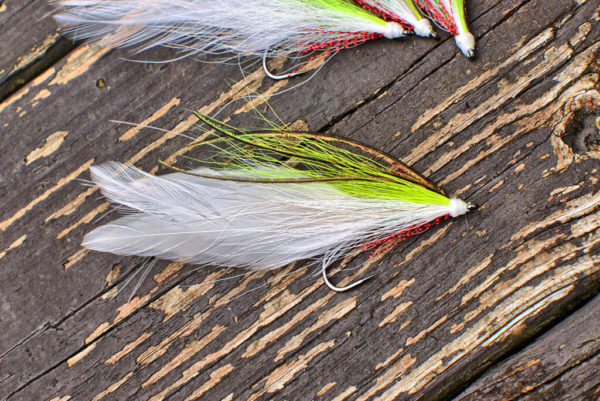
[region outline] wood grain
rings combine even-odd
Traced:
[[[600,361],[600,331],[598,318],[600,311],[600,298],[596,297],[587,304],[524,349],[500,364],[474,383],[457,398],[457,400],[494,400],[498,399],[511,400],[521,399],[528,400],[558,400],[575,399],[596,400],[600,394],[600,378],[597,373]]]
[[[0,396],[11,400],[192,399],[353,399],[446,399],[496,374],[489,368],[510,354],[518,360],[521,350],[599,292],[600,207],[599,158],[596,142],[600,103],[600,10],[596,1],[488,0],[469,3],[469,18],[479,44],[475,62],[461,56],[448,36],[439,42],[413,38],[403,41],[376,41],[341,53],[325,65],[313,80],[286,92],[302,80],[268,81],[258,65],[246,67],[244,76],[237,65],[205,64],[192,59],[166,64],[145,64],[124,60],[132,54],[94,44],[80,45],[0,102],[0,194],[0,300],[3,328],[0,338]],[[196,121],[187,110],[196,109],[246,127],[257,124],[250,106],[236,98],[249,92],[263,94],[285,122],[298,122],[311,130],[346,136],[389,152],[440,184],[448,192],[481,206],[465,218],[454,220],[373,256],[363,255],[341,263],[354,269],[338,273],[341,283],[373,273],[376,277],[350,293],[332,294],[303,262],[274,272],[257,272],[236,277],[241,272],[221,267],[196,267],[159,261],[130,301],[132,285],[124,285],[140,265],[139,259],[89,252],[79,245],[84,234],[114,214],[95,188],[86,186],[89,165],[109,160],[128,161],[155,173],[159,159],[169,159],[187,142],[177,134],[191,131]],[[3,34],[5,42],[26,31],[28,18],[20,18]],[[172,58],[170,50],[160,49],[141,54],[147,60]],[[131,121],[168,130],[141,129],[109,120]],[[26,50],[13,47],[15,56],[6,60],[8,72]],[[265,98],[257,98],[251,105],[263,110]]]
[[[73,42],[61,37],[51,17],[52,8],[46,1],[11,0],[0,3],[0,23],[3,39],[0,44],[0,100],[3,100],[48,68],[74,48]]]

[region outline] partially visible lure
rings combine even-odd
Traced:
[[[378,15],[381,15],[384,19],[394,21],[413,31],[417,35],[425,37],[438,38],[438,36],[433,29],[430,22],[422,16],[412,0],[356,0],[360,5]]]
[[[179,49],[186,55],[204,53],[224,55],[229,58],[239,55],[263,57],[265,61],[268,56],[285,56],[304,57],[316,52],[327,54],[380,37],[392,39],[406,36],[414,29],[410,26],[393,21],[387,21],[346,0],[157,0],[153,1],[135,0],[53,0],[58,12],[54,17],[74,39],[104,39],[115,46],[138,46],[139,51],[160,45]],[[272,78],[279,79],[287,78],[296,74],[274,75],[267,72]]]
[[[203,115],[197,115],[219,135],[189,146],[214,153],[204,161],[205,166],[186,171],[170,166],[178,172],[156,177],[129,166],[113,162],[91,168],[92,178],[106,197],[128,211],[126,215],[94,230],[84,238],[83,245],[88,248],[123,255],[149,256],[198,264],[212,264],[258,270],[279,268],[298,260],[311,260],[320,265],[325,283],[334,290],[343,291],[362,283],[364,279],[344,287],[337,287],[329,282],[326,270],[336,259],[355,249],[370,249],[392,240],[405,238],[424,230],[450,217],[457,217],[467,212],[472,205],[455,198],[450,198],[438,187],[397,160],[370,147],[345,139],[300,132],[270,130],[251,132],[235,128]]]
[[[466,20],[464,0],[415,0],[415,2],[428,17],[437,25],[442,29],[448,32],[454,36],[457,45],[462,52],[466,57],[471,58],[475,55],[475,38],[469,30]]]

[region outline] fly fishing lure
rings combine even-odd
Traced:
[[[469,58],[473,57],[475,53],[475,38],[469,30],[466,21],[464,0],[415,0],[415,2],[421,9],[437,26],[453,35],[456,43],[459,48],[464,55]]]
[[[218,135],[188,147],[214,151],[212,156],[204,159],[205,166],[187,171],[171,165],[177,172],[155,177],[126,164],[110,163],[92,167],[92,178],[106,197],[128,211],[126,215],[87,234],[82,242],[86,248],[118,254],[154,257],[198,264],[222,265],[255,270],[275,269],[300,260],[311,260],[319,264],[326,284],[333,290],[345,291],[367,280],[363,279],[343,287],[336,287],[327,278],[327,269],[334,261],[351,250],[373,248],[393,240],[406,238],[445,220],[466,213],[473,205],[448,196],[438,187],[397,160],[370,147],[345,139],[300,132],[269,130],[254,132],[238,129],[201,114],[196,115]]]
[[[429,21],[421,15],[418,9],[415,5],[412,0],[356,0],[360,5],[378,15],[381,15],[384,19],[397,22],[406,27],[413,30],[416,35],[438,39],[439,37],[434,31]]]
[[[225,55],[227,59],[240,55],[262,57],[265,70],[271,78],[282,79],[297,75],[297,72],[283,75],[272,75],[266,67],[267,56],[285,56],[308,57],[315,52],[327,55],[344,48],[352,47],[369,40],[381,37],[392,39],[405,36],[413,30],[412,26],[382,19],[368,11],[346,0],[158,0],[154,1],[132,0],[53,0],[58,12],[54,17],[74,39],[105,39],[115,46],[137,46],[139,51],[160,45],[183,50],[184,56],[202,53]]]

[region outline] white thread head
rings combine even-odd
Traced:
[[[423,18],[413,24],[415,34],[419,36],[436,38],[438,37],[436,33],[434,32],[430,22],[427,19]]]
[[[399,24],[395,22],[387,22],[384,28],[383,35],[384,37],[389,39],[393,39],[401,37],[406,36],[407,33],[405,29]]]
[[[472,58],[475,53],[475,39],[473,35],[469,32],[462,32],[455,36],[455,40],[457,45],[463,54],[468,58]]]
[[[459,199],[455,198],[451,198],[449,204],[449,209],[450,209],[449,213],[451,217],[457,217],[466,213],[469,209],[469,205],[463,201]]]

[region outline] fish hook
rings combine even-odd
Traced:
[[[328,279],[326,270],[328,265],[327,263],[323,262],[322,267],[322,275],[325,283],[330,289],[335,291],[338,292],[344,292],[349,290],[355,287],[372,278],[374,276],[371,276],[361,279],[350,284],[342,287],[338,287],[332,284]]]
[[[304,74],[306,72],[294,72],[286,74],[278,75],[274,74],[270,72],[267,65],[268,49],[264,51],[263,60],[263,68],[265,72],[266,75],[270,78],[276,80],[281,80]]]

